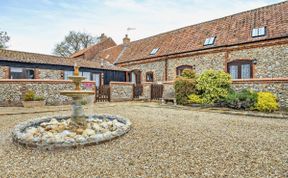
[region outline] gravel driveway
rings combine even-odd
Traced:
[[[46,115],[70,114],[66,111],[44,113],[0,116],[0,177],[109,177],[225,177],[288,177],[288,120],[236,116],[214,113],[200,112],[164,107],[154,103],[106,103],[104,104],[96,104],[93,108],[95,112],[116,114],[129,118],[133,124],[132,130],[124,136],[109,142],[98,145],[83,148],[66,150],[44,151],[24,148],[12,143],[10,135],[12,129],[19,122]]]

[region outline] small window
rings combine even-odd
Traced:
[[[34,69],[25,68],[11,67],[10,70],[10,79],[34,79],[35,77],[34,73]]]
[[[259,28],[254,28],[252,31],[252,37],[256,37],[265,36],[266,34],[266,28],[265,27],[261,27]]]
[[[154,78],[153,77],[153,72],[147,72],[146,75],[146,82],[153,82]]]
[[[159,48],[154,48],[150,53],[150,55],[154,55],[158,52]]]
[[[64,80],[69,80],[68,76],[69,78],[69,76],[73,76],[73,71],[64,71]]]
[[[209,45],[213,45],[215,41],[216,37],[209,37],[211,38],[206,38],[205,43],[204,41],[204,46]]]
[[[179,66],[176,68],[176,72],[177,76],[181,76],[184,70],[187,69],[191,69],[189,70],[193,69],[193,66],[187,65],[181,65],[183,66]]]
[[[230,74],[232,79],[248,79],[252,78],[253,74],[252,67],[252,61],[248,60],[237,60],[239,61],[235,61],[228,63],[228,71]]]

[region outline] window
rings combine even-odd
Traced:
[[[91,73],[89,72],[79,72],[82,74],[80,75],[87,78],[84,80],[91,80]]]
[[[10,70],[10,79],[34,79],[35,77],[34,73],[34,69],[25,68],[11,67]]]
[[[248,60],[239,60],[235,61],[228,63],[228,71],[230,74],[232,79],[248,79],[252,78],[253,74],[252,67],[252,61]]]
[[[158,52],[159,48],[154,48],[150,53],[150,55],[154,55]]]
[[[68,76],[69,78],[69,76],[73,76],[73,71],[64,71],[64,80],[69,80]]]
[[[205,43],[204,41],[204,46],[209,45],[213,45],[215,41],[216,37],[214,36],[215,37],[206,38]]]
[[[176,72],[177,76],[181,76],[181,75],[185,69],[193,69],[193,67],[189,65],[181,65],[183,66],[179,66],[176,68]]]
[[[146,82],[153,82],[153,72],[147,72],[146,75]]]
[[[266,34],[266,28],[265,27],[261,27],[259,28],[254,28],[252,31],[252,37],[256,37],[265,36]]]

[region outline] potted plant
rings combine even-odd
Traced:
[[[44,97],[35,95],[35,92],[30,90],[26,92],[24,96],[24,101],[23,99],[22,103],[25,108],[40,107],[45,106],[45,101]]]

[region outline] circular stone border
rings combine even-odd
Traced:
[[[45,143],[33,142],[27,142],[24,138],[25,132],[24,134],[25,129],[29,127],[38,126],[42,123],[44,122],[48,122],[53,119],[55,119],[58,121],[66,120],[71,118],[71,116],[62,116],[44,117],[36,119],[29,121],[23,122],[15,126],[14,130],[12,132],[12,138],[14,142],[23,146],[28,147],[38,148],[47,150],[51,150],[61,148],[74,148],[86,146],[91,145],[95,145],[104,142],[109,141],[123,135],[128,132],[131,128],[132,123],[131,123],[129,119],[114,115],[104,114],[100,115],[96,114],[91,116],[86,116],[87,118],[91,117],[99,119],[108,119],[111,121],[115,120],[115,119],[119,122],[123,124],[120,128],[119,126],[115,131],[112,131],[94,135],[93,137],[90,137],[80,142],[72,141],[74,142],[55,142],[51,143],[43,142]]]

